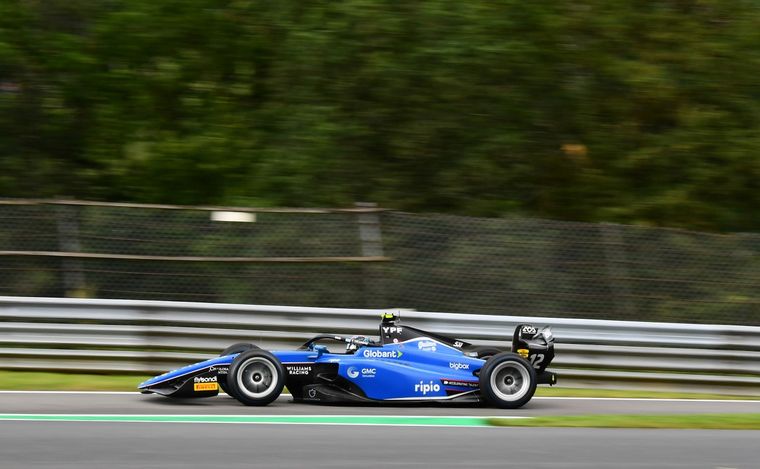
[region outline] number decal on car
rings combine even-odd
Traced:
[[[545,354],[534,354],[529,356],[529,359],[534,368],[539,368],[541,363],[543,362],[545,358]]]

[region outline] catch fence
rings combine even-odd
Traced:
[[[0,295],[101,298],[253,304],[279,304],[318,307],[371,308],[401,307],[420,310],[521,316],[760,325],[760,234],[715,234],[649,227],[567,222],[520,218],[479,218],[445,215],[410,214],[364,205],[342,209],[301,209],[226,207],[195,207],[52,200],[0,200]]]

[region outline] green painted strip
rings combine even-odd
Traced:
[[[257,416],[235,415],[110,415],[88,414],[72,415],[50,414],[0,414],[0,421],[54,421],[77,422],[123,422],[202,423],[235,423],[258,424],[320,424],[343,425],[376,425],[478,427],[490,426],[489,419],[478,417],[422,416],[407,417],[401,416],[363,416],[359,415],[337,416]]]

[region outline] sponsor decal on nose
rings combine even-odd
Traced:
[[[193,380],[193,391],[196,392],[210,391],[214,391],[218,390],[217,376],[204,377],[196,376]]]

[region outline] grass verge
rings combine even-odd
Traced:
[[[611,389],[572,388],[556,387],[544,387],[542,386],[537,388],[535,396],[548,397],[597,397],[608,398],[648,398],[671,399],[697,399],[730,400],[736,399],[743,400],[760,400],[760,396],[753,396],[733,395],[710,393],[694,393],[670,391],[662,391]]]
[[[113,375],[53,373],[43,372],[0,370],[0,390],[50,390],[73,391],[135,391],[137,385],[151,377],[140,375]]]
[[[595,415],[573,416],[550,416],[521,419],[504,419],[494,418],[488,419],[489,424],[496,426],[525,427],[576,427],[599,428],[649,428],[672,429],[721,429],[744,430],[760,430],[760,414],[698,414],[696,415]]]

